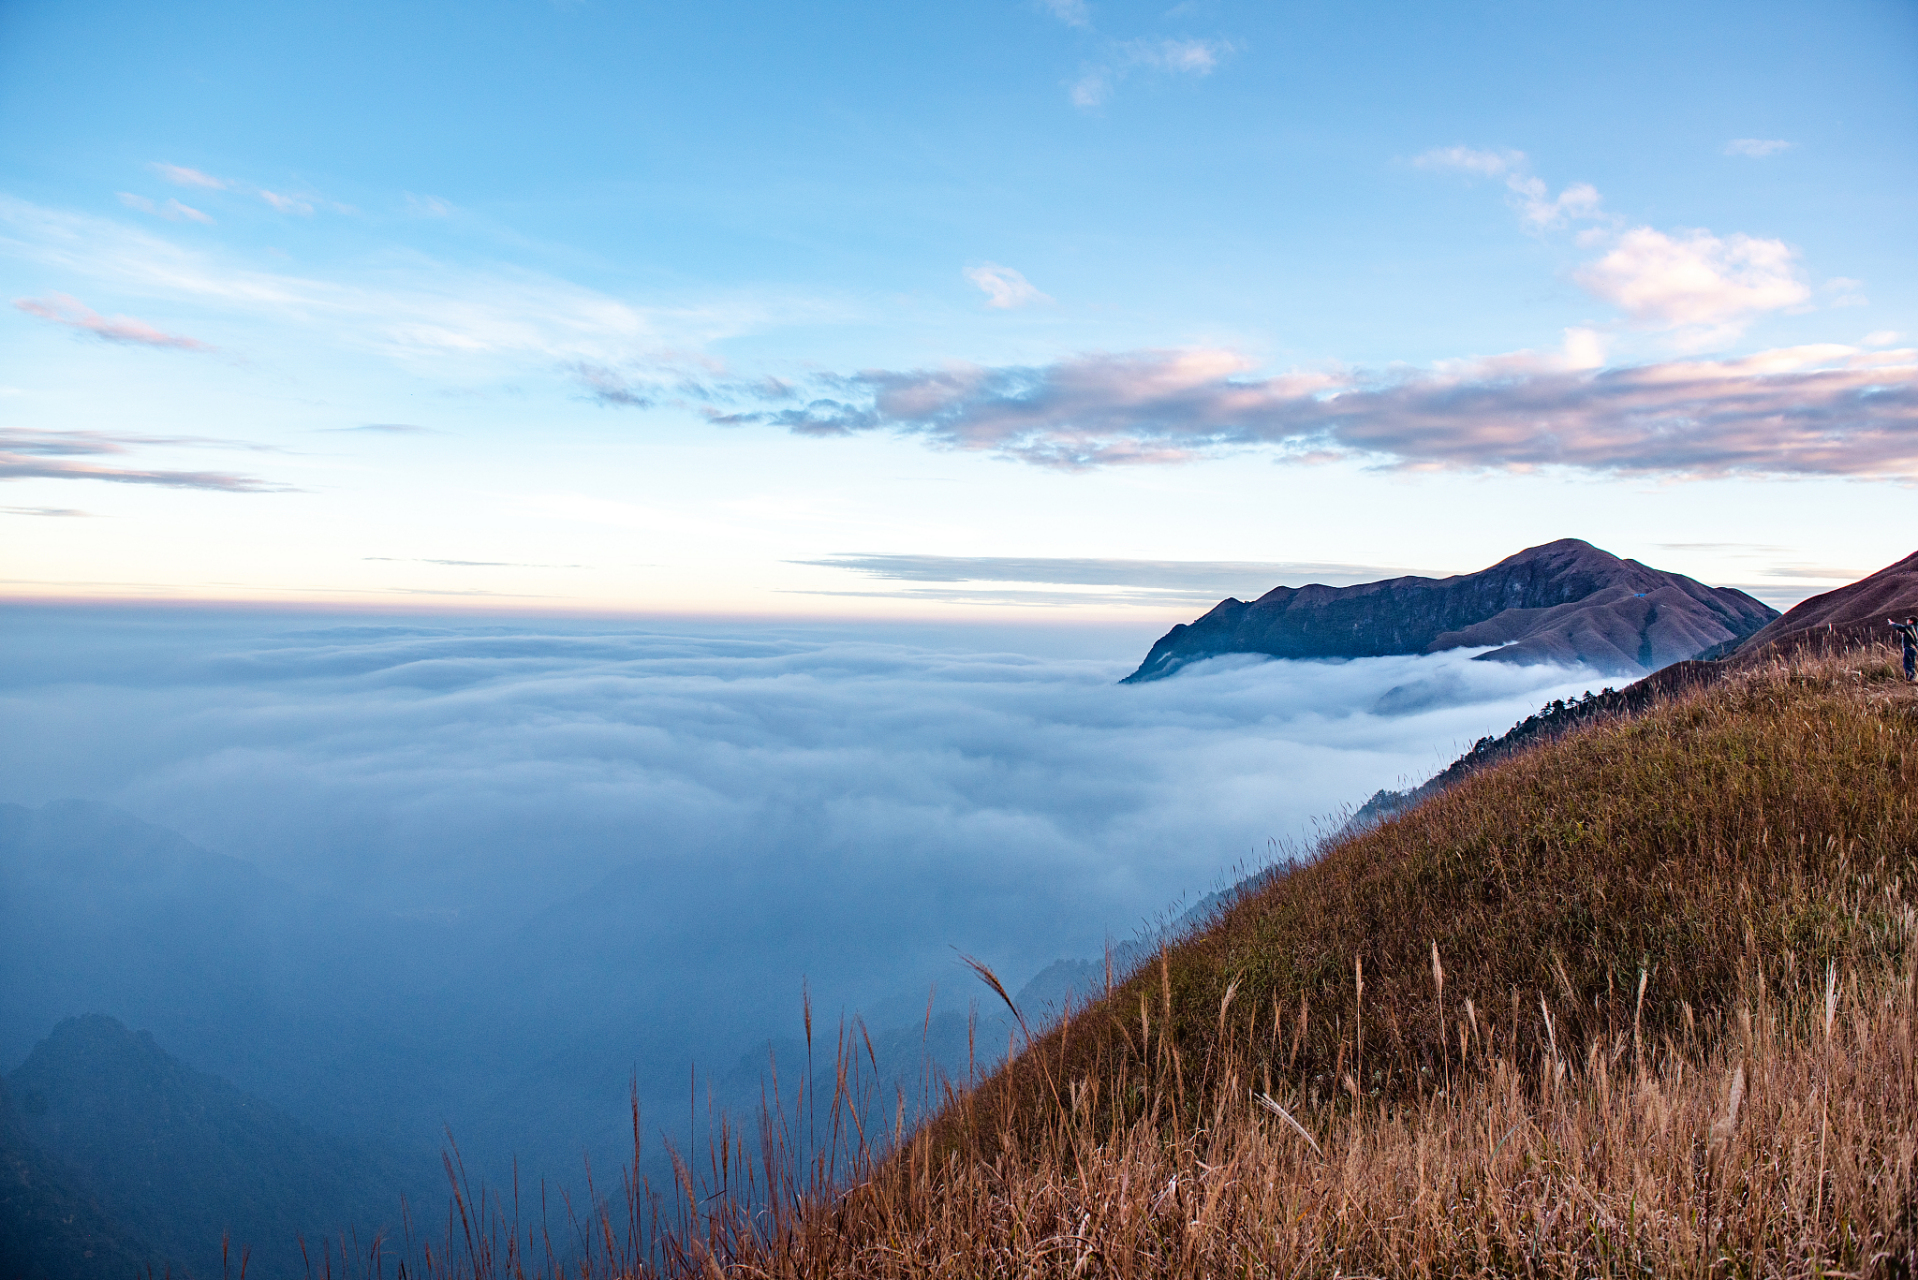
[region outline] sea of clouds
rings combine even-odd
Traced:
[[[540,1125],[579,1123],[596,1106],[616,1130],[627,1079],[684,1097],[688,1063],[724,1072],[756,1045],[797,1031],[803,986],[825,1018],[854,1010],[876,1024],[916,1022],[928,999],[962,1004],[984,994],[957,956],[978,955],[1014,989],[1057,957],[1089,957],[1272,859],[1298,852],[1376,789],[1422,781],[1487,732],[1499,732],[1547,700],[1603,684],[1589,672],[1472,661],[1468,653],[1326,662],[1219,659],[1145,686],[1117,685],[1138,659],[1110,634],[727,624],[318,620],[268,612],[11,609],[0,690],[0,801],[32,806],[69,796],[107,802],[303,892],[437,942],[394,982],[417,987],[440,1057],[460,1057],[415,1104],[489,1133],[529,1142],[526,1124],[493,1123],[514,1108],[514,1081],[538,1080]]]

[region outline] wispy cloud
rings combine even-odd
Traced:
[[[81,431],[46,431],[0,427],[0,480],[15,479],[91,480],[138,485],[243,493],[294,492],[291,488],[251,476],[220,471],[187,471],[121,467],[75,460],[126,456],[132,447],[195,446],[234,447],[235,442],[186,437],[154,437]]]
[[[1050,297],[1037,289],[1016,269],[992,263],[985,263],[978,266],[966,268],[963,275],[987,295],[987,307],[1009,309],[1053,301]]]
[[[196,169],[159,162],[153,162],[148,167],[163,179],[176,185],[195,187],[214,190],[228,190],[235,184]]]
[[[1259,377],[1252,362],[1229,349],[1159,350],[1093,354],[1036,366],[950,366],[936,370],[872,371],[816,379],[804,404],[707,410],[718,425],[765,424],[815,436],[885,431],[918,436],[942,448],[984,451],[1042,466],[1077,469],[1123,464],[1173,463],[1254,447],[1295,463],[1354,459],[1385,467],[1525,469],[1560,466],[1600,472],[1706,477],[1732,473],[1918,478],[1918,350],[1871,351],[1834,345],[1772,350],[1737,359],[1676,361],[1607,369],[1589,369],[1577,354],[1524,352],[1413,371],[1309,371]],[[715,399],[754,400],[751,386],[715,388]]]
[[[1451,146],[1431,149],[1412,160],[1415,167],[1504,180],[1508,199],[1527,231],[1542,232],[1582,221],[1591,224],[1577,236],[1579,245],[1603,247],[1603,255],[1573,272],[1572,279],[1595,297],[1614,306],[1636,327],[1670,332],[1678,351],[1703,350],[1735,340],[1756,317],[1805,304],[1812,294],[1802,276],[1795,251],[1782,241],[1735,233],[1723,237],[1704,229],[1683,229],[1669,233],[1646,226],[1627,228],[1621,218],[1605,210],[1600,192],[1588,183],[1572,183],[1556,193],[1531,171],[1529,159],[1522,151]],[[1839,288],[1833,306],[1859,294]]]
[[[142,321],[126,316],[103,317],[67,294],[52,293],[40,298],[24,298],[13,301],[16,308],[30,315],[84,332],[106,342],[193,351],[212,351],[211,346],[198,340],[164,332]]]
[[[405,198],[407,210],[419,216],[438,218],[450,217],[455,208],[449,201],[436,196],[407,193]]]
[[[79,509],[39,507],[0,506],[0,513],[23,516],[61,518],[90,518],[93,514]]]
[[[1525,152],[1509,149],[1480,149],[1456,145],[1432,148],[1413,159],[1415,167],[1433,170],[1458,172],[1487,177],[1499,177],[1522,170],[1526,164]]]
[[[283,194],[260,188],[257,195],[278,212],[309,216],[313,214],[315,207],[311,200],[303,197]]]
[[[1083,28],[1090,25],[1090,12],[1085,0],[1039,0],[1040,6],[1055,19],[1069,26]]]
[[[532,356],[546,369],[555,361],[612,362],[677,344],[694,346],[789,320],[815,321],[844,311],[813,299],[738,295],[643,306],[555,277],[516,268],[475,272],[420,259],[365,280],[344,276],[322,279],[257,269],[213,248],[183,246],[140,227],[0,196],[0,253],[103,282],[117,291],[175,300],[256,318],[264,325],[328,334],[343,346],[373,348],[397,359],[416,362],[475,361],[496,374],[505,355]]]
[[[1741,138],[1731,140],[1725,144],[1724,153],[1728,155],[1761,158],[1767,157],[1790,148],[1793,144],[1786,140],[1772,139]]]
[[[368,423],[345,427],[319,428],[322,432],[337,433],[411,434],[438,434],[434,429],[413,424],[395,423]]]
[[[626,374],[607,366],[590,362],[575,362],[568,369],[584,387],[590,399],[608,407],[653,408],[658,402],[657,389],[635,381]]]
[[[1087,66],[1069,88],[1069,96],[1076,106],[1088,109],[1104,104],[1122,80],[1135,71],[1207,76],[1237,47],[1231,42],[1222,40],[1161,38],[1133,40],[1115,43],[1101,61]]]
[[[1820,290],[1828,299],[1826,305],[1833,308],[1869,305],[1869,300],[1864,293],[1864,281],[1845,277],[1832,277],[1821,283]]]
[[[1605,217],[1599,192],[1588,183],[1572,183],[1553,196],[1548,185],[1533,173],[1526,153],[1513,149],[1480,149],[1457,145],[1430,149],[1412,160],[1414,167],[1435,171],[1459,173],[1474,177],[1503,178],[1510,202],[1529,231],[1560,227],[1573,220],[1596,220]]]
[[[176,199],[170,199],[158,204],[149,198],[134,193],[120,192],[117,197],[127,207],[172,221],[186,220],[209,225],[214,221],[211,216],[202,211],[186,205]]]
[[[312,193],[296,194],[274,191],[243,181],[215,176],[196,169],[160,162],[154,162],[146,166],[163,179],[176,185],[255,196],[279,212],[309,217],[322,206],[344,215],[358,212],[352,206],[329,200]],[[212,220],[194,210],[182,215],[206,221]],[[129,201],[140,199],[122,194],[122,201]],[[148,212],[157,211],[137,204],[133,206]]]

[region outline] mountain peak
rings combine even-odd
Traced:
[[[1159,640],[1126,684],[1163,678],[1191,662],[1225,654],[1248,653],[1287,658],[1340,658],[1434,653],[1457,648],[1488,647],[1482,658],[1507,662],[1585,664],[1610,674],[1636,676],[1752,634],[1778,614],[1749,595],[1618,557],[1581,539],[1565,538],[1522,550],[1477,573],[1441,579],[1406,577],[1344,587],[1276,588],[1252,603],[1226,599],[1192,624],[1181,624]]]

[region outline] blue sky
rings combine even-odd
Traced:
[[[15,597],[266,600],[346,605],[799,616],[1170,620],[1279,583],[1467,570],[1564,535],[1786,603],[1910,553],[1910,482],[1917,473],[1918,12],[1907,4],[1141,6],[1026,0],[970,6],[7,4],[0,21],[0,589]]]

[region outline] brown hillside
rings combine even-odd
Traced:
[[[1877,651],[1745,669],[1628,718],[1596,722],[1506,761],[1273,883],[1052,1032],[845,1190],[789,1182],[792,1212],[692,1214],[678,1262],[709,1274],[820,1276],[1698,1275],[1912,1274],[1918,1144],[1918,924],[1909,895],[1918,860],[1918,698]]]
[[[1886,619],[1918,615],[1918,551],[1909,556],[1847,586],[1809,598],[1754,633],[1734,650],[1736,657],[1760,659],[1783,648],[1796,647],[1815,640],[1843,643],[1858,640],[1887,640]]]
[[[1918,1256],[1918,698],[1879,647],[1719,666],[1720,679],[1539,742],[1272,882],[1042,1037],[976,1088],[956,1091],[924,1130],[881,1137],[859,1092],[860,1036],[842,1033],[838,1097],[770,1114],[757,1143],[728,1133],[663,1196],[629,1188],[625,1207],[646,1248],[621,1244],[610,1229],[572,1271],[585,1276],[887,1277],[1542,1276],[1909,1276]],[[469,1199],[425,1275],[515,1276],[540,1248],[500,1203],[468,1223]]]

